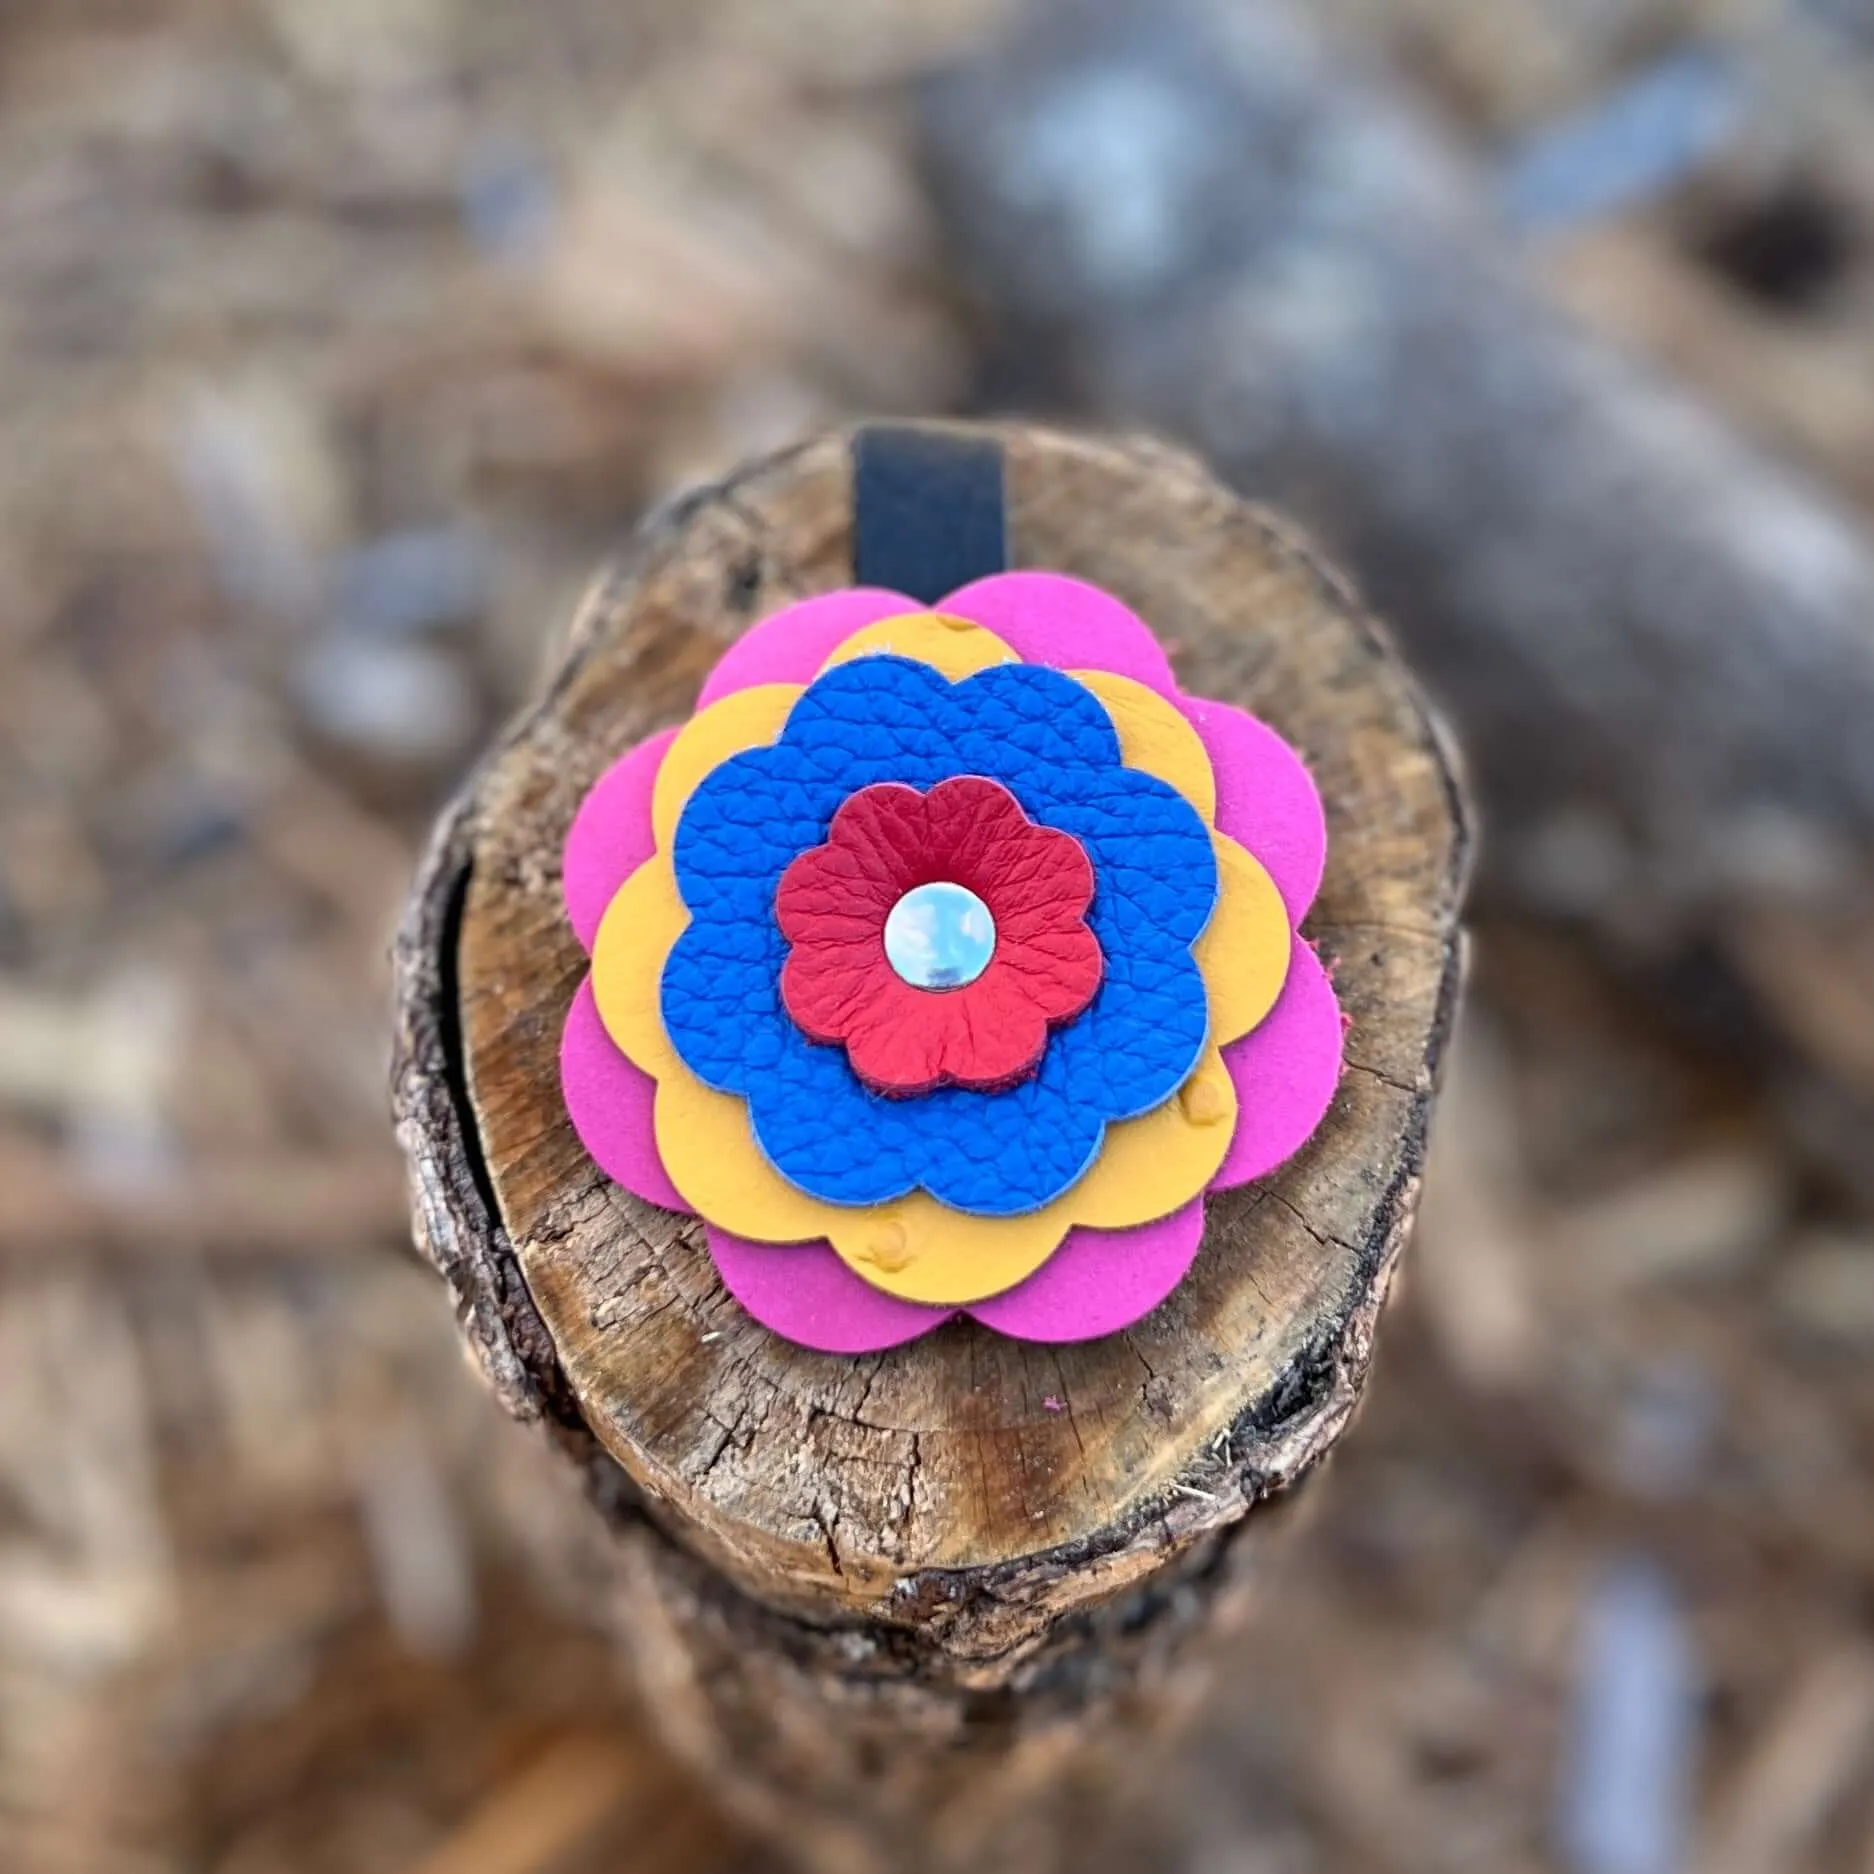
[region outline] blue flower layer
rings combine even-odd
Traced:
[[[660,987],[664,1025],[681,1058],[704,1083],[747,1099],[756,1140],[781,1176],[834,1205],[875,1205],[920,1188],[959,1211],[1011,1216],[1052,1202],[1091,1167],[1107,1122],[1143,1114],[1169,1098],[1194,1068],[1207,1038],[1207,992],[1189,948],[1211,917],[1219,886],[1210,832],[1185,798],[1159,778],[1123,766],[1113,723],[1092,693],[1057,670],[1020,664],[992,667],[953,684],[927,665],[881,654],[842,664],[818,679],[795,704],[779,742],[733,756],[704,779],[682,813],[673,848],[677,883],[692,920],[669,954]],[[891,781],[926,789],[954,775],[986,775],[1008,787],[1032,820],[1073,834],[1090,857],[1097,883],[1088,919],[1105,957],[1105,979],[1085,1013],[1051,1036],[1038,1074],[1012,1089],[990,1093],[948,1087],[910,1100],[878,1096],[855,1076],[842,1049],[812,1042],[792,1024],[778,986],[787,948],[772,911],[780,876],[798,854],[825,841],[832,815],[855,790]]]

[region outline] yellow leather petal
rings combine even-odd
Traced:
[[[843,1262],[869,1284],[906,1300],[937,1305],[954,1305],[983,1300],[1012,1288],[1038,1269],[1055,1251],[1073,1220],[1062,1213],[1063,1200],[1030,1214],[1000,1218],[977,1217],[951,1210],[921,1191],[887,1204],[852,1213],[829,1237]]]
[[[730,756],[777,740],[794,703],[803,693],[804,685],[773,684],[756,686],[725,696],[686,723],[672,743],[660,765],[653,792],[652,815],[655,840],[660,851],[669,847],[684,806],[704,778]]]
[[[1219,1047],[1251,1031],[1269,1014],[1282,990],[1294,946],[1286,908],[1266,869],[1243,847],[1223,833],[1212,832],[1221,888],[1211,920],[1192,948],[1207,985],[1210,1001],[1211,1038]]]
[[[1210,994],[1211,1039],[1220,1047],[1253,1030],[1271,1011],[1287,976],[1293,939],[1281,898],[1262,864],[1235,840],[1213,829],[1217,791],[1208,752],[1194,726],[1167,699],[1135,680],[1100,671],[1070,673],[1099,697],[1118,731],[1125,764],[1156,775],[1178,789],[1211,826],[1219,873],[1219,898],[1208,927],[1192,947]]]
[[[835,1221],[858,1214],[817,1200],[782,1178],[762,1152],[753,1135],[745,1099],[707,1087],[673,1056],[669,1069],[658,1076],[654,1121],[658,1150],[673,1184],[689,1205],[720,1228],[759,1242],[799,1242],[827,1236]]]
[[[1019,661],[1011,648],[993,633],[967,619],[925,611],[882,620],[862,628],[837,646],[821,667],[823,672],[867,654],[893,654],[929,665],[953,682],[995,665]]]
[[[1223,1163],[1233,1133],[1238,1107],[1233,1083],[1213,1043],[1176,1095],[1144,1115],[1108,1125],[1099,1157],[1086,1175],[1056,1202],[1067,1209],[1073,1223],[1111,1229],[1129,1227],[1163,1218],[1201,1192]]]
[[[1092,669],[1066,673],[1097,696],[1117,730],[1124,765],[1152,774],[1174,786],[1189,801],[1208,826],[1215,824],[1216,786],[1209,754],[1195,727],[1170,701],[1144,684],[1118,674]]]
[[[668,855],[661,851],[638,867],[615,893],[601,921],[592,951],[591,978],[599,1018],[611,1040],[641,1070],[659,1080],[682,1065],[665,1031],[660,1006],[661,973],[670,950],[688,922]]]

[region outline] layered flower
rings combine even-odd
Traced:
[[[1183,1276],[1202,1236],[1202,1192],[1263,1175],[1307,1139],[1339,1078],[1341,1020],[1324,973],[1294,929],[1318,882],[1324,847],[1319,798],[1295,754],[1244,712],[1180,695],[1163,653],[1141,622],[1107,594],[1059,575],[1015,572],[975,583],[928,612],[900,595],[857,589],[803,602],[758,625],[719,662],[688,725],[633,749],[593,787],[567,839],[567,909],[594,965],[567,1018],[561,1070],[571,1119],[601,1168],[648,1201],[700,1213],[723,1281],[761,1321],[806,1345],[857,1352],[905,1340],[959,1311],[1023,1338],[1070,1340],[1116,1330],[1160,1302]]]

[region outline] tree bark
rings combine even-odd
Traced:
[[[577,800],[624,748],[688,713],[704,673],[735,635],[788,600],[851,582],[849,439],[837,435],[756,465],[656,516],[582,612],[553,680],[441,820],[398,942],[399,1031],[394,1093],[421,1245],[451,1287],[469,1346],[509,1411],[545,1424],[594,1497],[590,1598],[619,1633],[658,1726],[735,1812],[816,1868],[1056,1866],[1085,1796],[1133,1769],[1200,1693],[1215,1637],[1240,1616],[1252,1567],[1280,1522],[1274,1507],[1338,1438],[1365,1380],[1374,1332],[1417,1198],[1425,1132],[1460,975],[1459,907],[1469,847],[1462,795],[1446,750],[1385,637],[1298,543],[1183,457],[1155,446],[1004,427],[1012,562],[1075,573],[1112,589],[1155,624],[1189,689],[1249,705],[1305,752],[1329,809],[1329,871],[1307,931],[1331,966],[1351,1027],[1344,1085],[1315,1141],[1273,1178],[1211,1200],[1204,1251],[1180,1293],[1126,1335],[1060,1348],[1017,1343],[962,1322],[887,1354],[846,1360],[793,1348],[744,1317],[716,1280],[697,1223],[644,1205],[604,1179],[574,1138],[558,1093],[558,1031],[586,963],[559,907],[559,850]]]

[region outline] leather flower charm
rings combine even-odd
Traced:
[[[1300,759],[1244,711],[1184,696],[1146,625],[1106,593],[1059,575],[1022,571],[974,582],[927,611],[901,594],[858,588],[801,602],[757,625],[716,665],[690,722],[632,749],[593,786],[567,838],[567,911],[593,962],[566,1020],[561,1077],[572,1123],[602,1170],[649,1202],[701,1215],[720,1276],[751,1314],[790,1339],[835,1352],[873,1351],[910,1338],[960,1312],[1018,1338],[1066,1341],[1117,1331],[1165,1299],[1202,1242],[1204,1193],[1261,1177],[1305,1143],[1326,1111],[1341,1070],[1342,1019],[1324,971],[1297,931],[1325,858],[1321,803]]]

